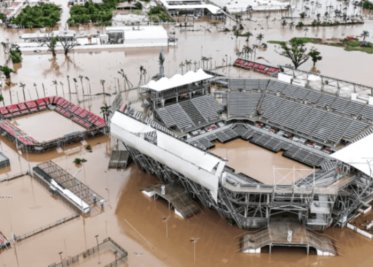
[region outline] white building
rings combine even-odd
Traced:
[[[217,15],[222,15],[223,13],[222,9],[216,5],[207,3],[201,0],[160,0],[160,1],[165,8],[169,11],[171,15],[189,14],[193,14],[197,16],[212,15],[216,16]]]

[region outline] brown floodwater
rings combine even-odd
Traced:
[[[274,153],[242,139],[236,139],[224,144],[216,142],[215,147],[210,150],[210,152],[223,158],[227,161],[228,166],[234,168],[237,172],[241,172],[250,176],[266,184],[291,184],[313,172],[313,170],[305,165],[287,158],[282,155],[282,152]]]
[[[18,128],[19,128],[33,138],[40,142],[53,140],[54,139],[60,138],[67,134],[79,131],[85,131],[85,129],[71,120],[68,119],[54,111],[45,111],[34,114],[26,115],[18,118],[14,120]],[[45,128],[48,127],[48,129]]]
[[[107,200],[104,212],[98,215],[76,219],[17,244],[13,248],[0,253],[0,266],[40,267],[59,261],[59,251],[65,257],[75,255],[96,244],[95,234],[101,239],[110,236],[129,252],[128,262],[122,266],[194,266],[194,258],[192,238],[199,238],[195,245],[195,266],[330,266],[334,267],[355,266],[371,266],[373,261],[371,251],[373,247],[372,241],[364,238],[347,229],[331,228],[325,232],[337,240],[340,256],[334,257],[306,256],[305,250],[293,249],[274,249],[273,254],[247,255],[239,253],[239,239],[246,231],[230,225],[213,210],[207,209],[188,220],[181,220],[174,216],[165,203],[146,198],[140,190],[159,181],[155,178],[140,171],[134,166],[126,170],[108,170],[108,162],[112,144],[108,136],[88,140],[93,152],[87,152],[81,144],[64,147],[66,153],[54,150],[40,155],[20,154],[15,151],[15,145],[0,136],[0,150],[10,158],[11,167],[0,173],[0,180],[31,169],[37,163],[52,159],[88,185]],[[98,114],[103,103],[112,101],[118,88],[123,89],[124,80],[117,72],[122,68],[133,85],[139,85],[141,65],[147,70],[146,81],[158,71],[158,56],[161,49],[166,56],[165,67],[166,76],[187,70],[178,65],[186,60],[193,60],[189,69],[199,68],[202,55],[213,58],[209,64],[213,67],[234,62],[237,48],[241,49],[245,42],[244,38],[235,38],[232,32],[226,33],[220,32],[219,28],[204,22],[195,24],[196,31],[186,32],[168,25],[169,31],[175,31],[178,42],[177,47],[146,49],[129,49],[84,53],[71,53],[68,58],[59,53],[55,60],[48,54],[38,54],[24,55],[22,63],[12,77],[13,87],[3,89],[5,104],[23,101],[23,93],[18,83],[25,82],[26,99],[33,99],[44,95],[43,85],[47,95],[61,95],[75,103],[83,101],[81,105]],[[46,189],[35,183],[31,184],[31,178],[21,178],[11,182],[0,183],[0,194],[7,194],[9,190],[16,198],[0,199],[0,230],[9,236],[8,232],[28,231],[68,215],[73,211],[59,199],[54,199]],[[373,55],[357,52],[347,52],[340,48],[315,45],[321,52],[324,59],[316,64],[322,74],[373,86],[370,66],[373,61]],[[255,35],[263,32],[265,40],[286,40],[295,36],[312,36],[324,38],[339,38],[349,35],[359,35],[364,30],[373,29],[373,21],[369,20],[363,25],[351,26],[310,28],[307,32],[279,26],[281,13],[277,13],[266,23],[265,14],[255,15],[253,21],[244,21],[245,27]],[[290,63],[277,53],[278,47],[269,45],[267,50],[257,50],[257,58],[262,57],[261,62],[269,61],[273,65]],[[14,42],[23,31],[0,29],[0,41],[8,39]],[[109,97],[95,96],[81,96],[90,91],[94,94],[104,91],[100,80],[104,80],[105,91],[113,95]],[[257,73],[240,70],[230,74],[245,77],[258,77]],[[79,168],[72,162],[77,156],[88,160]],[[308,71],[313,63],[307,62],[300,68]],[[0,46],[0,66],[6,61]],[[47,128],[55,128],[58,123],[54,118]],[[96,31],[98,28],[81,28],[86,31]],[[35,124],[46,123],[36,118]],[[249,42],[257,42],[253,36]],[[228,21],[226,26],[231,27],[232,23]],[[57,80],[57,89],[52,83]],[[267,160],[274,160],[267,156],[263,156]],[[169,215],[169,221],[162,220]],[[69,91],[78,93],[69,95]],[[275,154],[275,158],[284,158]],[[367,39],[372,41],[372,35]]]

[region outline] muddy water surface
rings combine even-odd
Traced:
[[[216,142],[215,147],[210,150],[210,152],[219,156],[227,160],[230,167],[234,168],[237,172],[241,172],[250,176],[266,184],[291,184],[311,173],[312,173],[312,169],[302,164],[282,156],[282,152],[276,153],[272,152],[250,143],[241,139],[238,139],[224,144]]]
[[[80,131],[85,131],[85,129],[79,125],[57,113],[53,111],[46,111],[38,113],[24,116],[16,119],[15,120],[16,125],[22,130],[27,133],[39,142],[48,141],[55,139],[60,138],[67,134]]]

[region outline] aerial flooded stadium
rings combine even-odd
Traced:
[[[99,266],[372,266],[373,213],[371,209],[373,198],[372,150],[373,142],[373,4],[370,0],[354,1],[257,0],[167,1],[122,1],[116,0],[74,1],[5,1],[0,1],[0,204],[0,266],[34,267]]]

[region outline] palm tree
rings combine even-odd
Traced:
[[[244,58],[247,60],[249,58],[250,52],[251,54],[253,50],[252,49],[249,45],[245,45],[244,47],[243,45],[242,52],[244,54]]]
[[[192,63],[192,60],[185,60],[185,63],[187,70],[190,70],[190,67]]]
[[[182,61],[179,65],[179,67],[181,68],[181,72],[183,75],[184,71],[185,63],[183,62]]]
[[[105,103],[104,105],[100,107],[101,112],[105,121],[106,122],[107,122],[111,113],[112,113],[111,106],[109,106]]]
[[[317,50],[318,49],[312,48],[308,54],[310,57],[313,63],[313,67],[314,69],[317,62],[318,61],[322,60],[322,58],[321,53]]]
[[[4,75],[7,81],[6,82],[7,85],[10,85],[11,81],[11,73],[14,73],[14,70],[10,68],[9,67],[4,65],[5,66],[0,66],[0,73],[1,71]]]
[[[256,38],[258,41],[260,45],[262,41],[264,37],[265,36],[261,33],[259,33],[256,37]]]
[[[368,36],[369,38],[369,31],[364,30],[361,35],[362,39],[363,37],[363,42],[365,42],[365,40]]]

